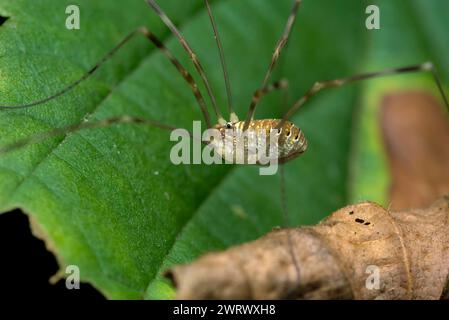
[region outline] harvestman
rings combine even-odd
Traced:
[[[130,33],[86,73],[82,77],[55,94],[40,100],[22,105],[0,106],[0,110],[4,111],[29,108],[46,103],[65,94],[90,77],[121,48],[137,35],[142,35],[154,44],[169,60],[188,84],[196,99],[208,128],[214,128],[222,132],[226,130],[233,130],[237,132],[244,132],[248,130],[270,132],[275,131],[279,137],[277,141],[277,154],[278,162],[282,164],[294,159],[306,151],[307,147],[307,141],[302,131],[292,123],[288,121],[306,102],[322,90],[341,86],[358,81],[396,74],[416,72],[431,72],[434,80],[448,110],[449,106],[448,99],[444,93],[442,84],[432,63],[428,62],[422,64],[361,74],[329,81],[316,82],[285,114],[281,119],[269,119],[255,120],[254,115],[260,99],[265,95],[275,90],[287,88],[288,83],[284,81],[270,83],[272,73],[290,36],[302,0],[294,0],[292,9],[281,37],[276,46],[268,69],[260,87],[255,91],[245,120],[240,120],[234,110],[231,89],[222,45],[215,20],[208,0],[204,0],[210,19],[217,44],[224,76],[228,103],[229,121],[226,121],[221,112],[201,63],[187,41],[170,19],[154,0],[145,0],[176,37],[189,56],[205,87],[217,120],[217,124],[213,126],[205,100],[194,79],[165,45],[147,27],[142,27]],[[32,143],[37,143],[51,137],[86,129],[100,128],[116,124],[137,124],[153,126],[163,129],[172,130],[176,128],[152,120],[124,115],[119,117],[110,118],[93,122],[87,122],[56,129],[26,138],[0,148],[0,155],[7,153]],[[292,256],[295,264],[298,277],[299,272],[292,249],[291,239],[289,239]],[[286,215],[286,206],[285,199],[283,199],[283,210]],[[281,183],[284,179],[282,167],[281,168]],[[286,192],[282,192],[284,198]],[[231,155],[232,159],[236,159]]]
[[[282,119],[254,119],[254,115],[260,99],[269,92],[288,87],[288,82],[284,80],[270,84],[270,79],[273,71],[290,36],[302,0],[294,0],[292,9],[281,37],[276,46],[269,66],[260,88],[255,91],[245,120],[241,121],[234,111],[231,90],[222,46],[217,27],[208,0],[204,0],[210,18],[220,55],[220,59],[224,75],[228,102],[229,121],[226,121],[221,112],[201,63],[187,41],[170,19],[154,0],[145,0],[180,42],[201,78],[211,102],[217,121],[217,125],[212,125],[210,115],[204,98],[191,74],[184,67],[158,37],[145,27],[141,27],[130,33],[79,79],[75,81],[55,94],[37,101],[20,105],[0,106],[0,111],[9,111],[29,108],[46,103],[65,94],[90,77],[121,48],[137,35],[142,35],[154,44],[170,61],[188,84],[196,99],[208,128],[215,128],[221,131],[225,129],[232,129],[243,132],[249,129],[256,131],[272,131],[277,129],[279,149],[278,157],[279,163],[285,163],[294,159],[307,150],[307,141],[302,131],[292,123],[288,121],[306,102],[318,93],[325,89],[339,87],[349,83],[378,77],[404,73],[428,71],[432,73],[435,82],[446,106],[449,111],[449,104],[443,90],[442,84],[432,63],[428,62],[422,64],[373,72],[327,81],[316,82],[285,114]],[[0,155],[12,151],[29,144],[36,143],[51,137],[85,129],[99,128],[122,123],[148,125],[170,130],[177,128],[148,119],[124,115],[119,117],[110,118],[94,122],[88,122],[55,129],[41,134],[35,135],[0,148]]]

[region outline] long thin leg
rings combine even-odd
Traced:
[[[291,226],[290,216],[288,208],[288,203],[286,183],[285,170],[285,164],[280,164],[280,187],[281,205],[283,216],[283,227],[286,229]],[[296,276],[296,282],[299,283],[300,279],[300,269],[297,257],[296,258],[294,247],[294,242],[291,234],[288,229],[287,232],[289,251],[295,268]],[[283,105],[285,109],[288,105],[289,97],[289,90],[284,90],[282,105]],[[290,292],[287,294],[287,298],[296,296],[294,292]],[[286,86],[288,88],[288,82]]]
[[[275,82],[257,90],[255,92],[253,95],[251,103],[251,107],[257,105],[262,98],[273,91],[277,90],[281,90],[288,89],[289,85],[288,80],[284,79],[281,80],[276,82]],[[244,130],[248,129],[244,127]]]
[[[278,129],[282,127],[286,121],[292,117],[306,102],[322,90],[330,88],[339,87],[349,83],[385,76],[415,72],[431,72],[445,104],[449,112],[449,102],[444,92],[442,84],[434,67],[430,61],[423,64],[399,68],[389,69],[376,72],[361,74],[349,77],[329,81],[317,82],[307,91],[305,95],[298,100],[284,116],[282,120],[277,127]]]
[[[133,124],[150,126],[166,130],[172,130],[177,129],[176,127],[159,123],[155,121],[143,118],[135,117],[124,115],[124,116],[109,118],[102,120],[87,122],[66,126],[67,127],[58,128],[28,137],[15,142],[6,146],[0,147],[0,156],[17,150],[28,145],[42,142],[50,138],[55,137],[82,130],[91,129],[102,128],[114,125],[123,124]]]
[[[204,70],[200,62],[185,38],[184,38],[180,32],[171,20],[163,10],[159,6],[154,0],[145,0],[148,4],[155,12],[161,19],[170,30],[178,39],[184,49],[188,54],[196,69],[202,79],[211,100],[214,109],[218,119],[218,123],[224,125],[226,123],[218,106],[214,95],[211,87],[207,78]]]
[[[22,105],[0,106],[0,110],[17,109],[23,109],[43,104],[61,96],[68,92],[85,80],[92,76],[105,62],[111,58],[114,54],[134,37],[138,32],[137,30],[130,33],[117,45],[111,50],[96,64],[85,74],[80,78],[74,82],[58,92],[46,98],[32,102],[28,103]]]
[[[142,34],[164,53],[164,54],[176,68],[189,85],[198,103],[207,125],[209,128],[212,126],[210,118],[204,99],[201,94],[196,83],[191,75],[181,64],[156,36],[144,27],[142,27],[130,33],[117,45],[111,50],[96,64],[80,78],[61,90],[55,94],[49,97],[33,102],[21,105],[5,106],[0,106],[0,111],[4,111],[28,108],[43,104],[59,97],[65,94],[73,89],[81,83],[94,75],[99,68],[113,56],[120,49],[133,38],[136,34]]]
[[[295,254],[294,245],[293,239],[290,232],[293,232],[293,230],[287,230],[288,227],[289,229],[290,223],[287,199],[286,185],[285,174],[285,165],[280,165],[280,182],[281,204],[283,216],[283,226],[286,230],[289,250],[295,269],[296,275],[296,280],[299,284],[300,276],[300,271],[299,264],[297,258]],[[292,292],[287,294],[287,296],[292,296],[295,294]]]
[[[228,102],[228,108],[230,116],[230,121],[233,123],[238,122],[238,118],[234,110],[232,92],[228,72],[223,46],[220,37],[213,13],[210,4],[208,0],[204,0],[208,13],[211,23],[218,48],[221,63],[224,77]]]
[[[172,63],[177,69],[189,85],[192,91],[195,96],[205,119],[208,128],[212,127],[210,116],[208,111],[203,97],[194,79],[191,74],[187,71],[168,49],[154,34],[150,32],[145,28],[143,28],[142,31],[147,38],[154,43],[154,45],[160,49]]]
[[[261,88],[266,87],[273,71],[281,55],[282,51],[287,43],[297,16],[298,11],[301,4],[301,0],[295,0],[291,13],[288,19],[283,33],[280,39],[275,48],[270,65],[266,74],[263,82]],[[255,111],[256,111],[257,103],[250,106],[245,122],[244,129],[245,130],[249,127],[249,122],[253,119]]]

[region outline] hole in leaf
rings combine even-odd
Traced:
[[[9,18],[10,17],[1,16],[0,14],[0,26],[2,26]]]
[[[65,285],[65,280],[60,280],[54,285],[49,283],[49,278],[55,274],[59,268],[55,256],[47,250],[43,241],[33,236],[29,224],[28,216],[18,210],[0,215],[0,250],[1,254],[0,275],[0,296],[5,295],[11,297],[23,298],[25,292],[27,296],[33,296],[51,299],[66,299],[99,300],[104,298],[100,293],[89,284],[81,282],[79,290],[68,290]]]

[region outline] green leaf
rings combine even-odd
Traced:
[[[0,159],[0,212],[21,208],[37,220],[57,254],[61,267],[73,264],[80,267],[82,280],[90,282],[110,298],[164,298],[173,296],[173,289],[159,276],[169,265],[190,261],[201,254],[254,239],[282,223],[279,176],[259,176],[258,168],[246,166],[172,165],[169,158],[171,146],[169,133],[150,127],[120,125],[102,129],[82,131],[23,148]],[[73,32],[65,28],[67,1],[0,0],[0,15],[11,17],[0,29],[0,80],[1,104],[23,103],[47,96],[78,78],[129,32],[145,24],[163,39],[181,61],[193,71],[185,53],[143,1],[78,1],[81,12],[81,29]],[[438,36],[444,37],[444,16],[441,1],[380,2],[383,23],[381,31],[368,31],[364,28],[366,3],[355,1],[304,1],[292,38],[273,79],[288,78],[291,84],[290,104],[316,81],[332,79],[362,71],[432,60],[440,67],[449,66],[448,48]],[[315,223],[327,214],[355,198],[380,198],[385,192],[386,178],[379,182],[374,178],[386,176],[381,150],[370,143],[376,134],[364,120],[360,124],[353,117],[359,105],[364,104],[362,119],[371,118],[384,89],[373,91],[380,81],[322,92],[292,119],[304,130],[309,141],[309,149],[306,154],[285,166],[289,211],[292,225]],[[101,69],[97,75],[63,97],[34,109],[0,113],[0,146],[51,128],[124,114],[144,117],[180,127],[191,128],[193,120],[201,120],[201,114],[188,87],[164,56],[143,39],[135,39]],[[228,0],[214,2],[213,6],[225,48],[239,118],[245,117],[252,93],[261,83],[275,44],[281,34],[292,4],[290,0]],[[160,3],[178,25],[201,59],[223,109],[226,104],[223,80],[210,25],[202,1],[172,1]],[[285,108],[280,94],[274,94],[263,100],[256,118],[280,117]],[[394,79],[406,85],[413,75]],[[404,41],[395,41],[399,34]]]

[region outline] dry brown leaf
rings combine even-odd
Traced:
[[[283,299],[287,298],[310,299],[437,299],[444,297],[449,271],[449,197],[436,201],[430,208],[390,213],[379,205],[369,202],[348,206],[337,211],[316,226],[293,229],[276,230],[255,241],[220,252],[207,254],[191,264],[173,267],[168,273],[177,287],[178,299]],[[368,286],[370,265],[378,268],[380,284],[379,290]],[[288,232],[294,244],[293,250],[300,269],[299,280],[288,244]]]

